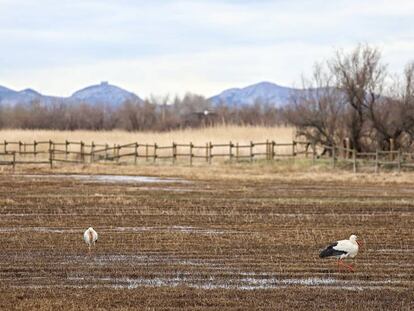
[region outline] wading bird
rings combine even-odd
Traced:
[[[357,255],[359,248],[362,244],[358,239],[356,235],[351,235],[349,240],[340,240],[335,242],[328,246],[320,253],[319,258],[331,257],[332,256],[338,258],[337,264],[339,271],[343,267],[347,268],[350,272],[354,272],[354,268],[350,265],[344,264],[343,259],[348,257],[353,259]]]
[[[95,244],[95,241],[96,243],[98,239],[98,235],[96,231],[91,227],[90,227],[84,232],[83,236],[85,243],[88,244],[89,250],[89,254],[91,250],[91,246]]]

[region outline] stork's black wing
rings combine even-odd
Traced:
[[[345,254],[348,252],[344,251],[338,250],[334,248],[334,247],[338,245],[338,242],[335,242],[324,249],[319,255],[320,258],[328,257],[333,256],[339,256],[343,254]]]

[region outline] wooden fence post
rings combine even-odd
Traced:
[[[37,143],[35,139],[33,144],[34,154],[34,158],[36,162],[37,154]]]
[[[154,164],[156,162],[157,154],[157,145],[155,142],[154,144],[153,159]]]
[[[105,144],[105,161],[109,160],[108,159],[108,153],[109,145],[107,144]]]
[[[345,158],[348,159],[350,158],[350,151],[351,147],[350,144],[350,140],[347,136],[347,138],[345,138],[345,149],[346,147],[345,154]]]
[[[48,146],[49,152],[52,148],[53,143],[52,140],[49,140],[49,148]]]
[[[209,145],[210,144],[206,143],[206,149],[205,154],[206,158],[206,162],[209,163]]]
[[[138,153],[138,144],[136,141],[134,148],[134,165],[138,164],[137,163]]]
[[[65,160],[69,159],[68,158],[68,155],[69,143],[66,139],[65,142]]]
[[[210,140],[209,145],[209,164],[212,164],[213,152],[213,145]]]
[[[272,146],[271,150],[272,156],[272,160],[274,160],[275,156],[275,150],[276,142],[274,141],[272,141]]]
[[[95,145],[93,141],[91,143],[90,158],[90,163],[93,163],[94,161],[94,155]]]
[[[193,146],[192,142],[190,142],[189,147],[189,152],[190,166],[192,166],[193,158]]]
[[[390,141],[390,155],[389,157],[390,161],[394,161],[394,153],[393,153],[395,149],[395,144],[394,139],[391,138]]]
[[[398,149],[398,155],[397,153],[398,161],[397,167],[398,169],[398,173],[400,173],[401,169],[402,156],[401,155],[401,149]]]
[[[147,143],[145,146],[145,157],[147,163],[149,160],[149,147]]]
[[[175,164],[177,155],[176,145],[173,141],[172,146],[172,162],[173,166]]]
[[[85,162],[84,151],[84,142],[82,141],[80,141],[80,148],[81,162],[83,163]]]
[[[295,157],[296,155],[296,141],[292,141],[292,156]]]
[[[22,143],[21,141],[18,142],[19,148],[19,152],[18,150],[19,154],[21,154],[22,150],[21,151]]]
[[[357,169],[356,154],[356,149],[353,149],[352,152],[353,168],[353,172],[356,173],[357,173]]]
[[[229,143],[229,162],[233,161],[232,160],[232,155],[233,157],[232,151],[233,145],[231,141]]]
[[[250,162],[253,162],[254,153],[253,152],[254,143],[251,141],[250,142]]]
[[[305,152],[305,158],[308,158],[309,149],[310,145],[310,143],[306,143]]]
[[[316,159],[316,144],[313,140],[312,145],[312,163],[314,166]]]
[[[118,143],[117,145],[116,152],[116,162],[119,163],[120,159],[120,151],[121,147]]]
[[[4,140],[4,153],[7,154],[7,142],[8,141]]]
[[[53,160],[54,152],[52,148],[52,143],[50,139],[49,141],[49,162],[51,170],[53,167]]]
[[[266,155],[266,160],[269,161],[270,159],[270,146],[268,138],[266,141],[266,153],[265,151]]]

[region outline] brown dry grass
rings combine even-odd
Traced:
[[[219,126],[203,128],[178,130],[166,132],[129,132],[116,130],[112,131],[83,131],[85,130],[69,131],[33,130],[0,130],[0,140],[19,141],[30,143],[34,140],[41,141],[50,140],[61,142],[66,140],[73,141],[83,141],[88,143],[93,142],[97,144],[125,144],[134,142],[138,142],[142,144],[151,144],[156,143],[160,145],[171,145],[172,142],[183,143],[205,144],[210,141],[216,143],[227,143],[230,141],[242,143],[247,143],[251,141],[264,141],[268,139],[281,143],[291,142],[294,137],[295,130],[291,127],[272,127],[250,126]]]
[[[115,184],[84,182],[73,179],[24,177],[19,175],[0,175],[0,309],[41,310],[63,309],[132,310],[217,310],[254,309],[269,310],[409,310],[414,308],[414,252],[413,228],[414,222],[414,191],[409,183],[366,183],[361,180],[347,181],[318,181],[302,179],[228,178],[193,176],[193,183]],[[365,246],[353,262],[357,270],[355,274],[337,273],[333,260],[320,260],[317,252],[332,240],[348,237],[352,232],[364,238]],[[81,238],[83,230],[92,224],[101,236],[91,257]],[[328,280],[325,284],[294,284],[291,280]],[[246,290],[246,286],[254,286],[256,290]]]

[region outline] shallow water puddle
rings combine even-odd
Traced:
[[[99,255],[92,259],[88,258],[87,259],[88,264],[92,266],[96,264],[102,265],[104,266],[119,262],[127,262],[134,266],[166,265],[194,266],[199,266],[210,269],[222,269],[223,271],[226,269],[225,264],[220,261],[213,259],[187,258],[177,257],[178,256],[151,254],[153,255]],[[84,261],[86,257],[82,256],[77,256],[77,261]],[[70,259],[66,257],[66,260],[72,260],[76,258]],[[182,272],[183,275],[187,272]]]
[[[105,229],[104,228],[99,230],[100,233],[122,233],[145,232],[175,232],[193,234],[211,235],[216,234],[245,234],[250,232],[241,231],[218,229],[213,229],[197,227],[187,226],[164,226],[166,227],[158,226],[151,227],[147,226],[143,226],[139,227],[117,227]],[[28,232],[51,233],[76,233],[78,234],[83,233],[84,229],[51,227],[0,227],[0,233],[21,232]]]
[[[413,253],[414,251],[414,249],[407,248],[403,249],[404,248],[398,249],[395,248],[391,249],[378,249],[373,251],[384,253]]]
[[[227,234],[232,233],[230,234],[244,233],[242,232],[233,230],[211,229],[198,227],[188,226],[170,226],[162,227],[160,226],[156,227],[152,227],[142,226],[140,227],[116,227],[109,230],[109,231],[122,232],[143,232],[147,231],[154,232],[178,232],[183,233],[206,234]]]
[[[346,289],[351,290],[357,290],[383,288],[387,285],[395,284],[400,282],[395,280],[379,281],[356,281],[342,280],[331,278],[319,278],[315,277],[307,278],[287,278],[283,279],[275,277],[267,278],[258,277],[240,278],[222,279],[211,277],[207,279],[203,278],[197,278],[186,276],[174,277],[135,278],[121,278],[101,277],[97,278],[81,277],[69,277],[67,281],[78,283],[92,283],[92,286],[108,286],[121,289],[133,289],[141,287],[169,287],[186,286],[201,289],[232,289],[243,290],[274,289],[292,286],[302,286],[329,287]],[[87,284],[72,284],[75,286],[87,286]]]
[[[21,232],[29,232],[50,233],[80,233],[83,231],[79,229],[58,228],[54,227],[1,227],[0,229],[0,233]]]
[[[119,175],[97,175],[67,174],[52,174],[36,175],[32,175],[26,174],[28,175],[20,175],[28,178],[62,178],[75,179],[90,182],[118,183],[189,183],[189,181],[183,179],[177,178],[166,178],[146,176],[141,176]]]

